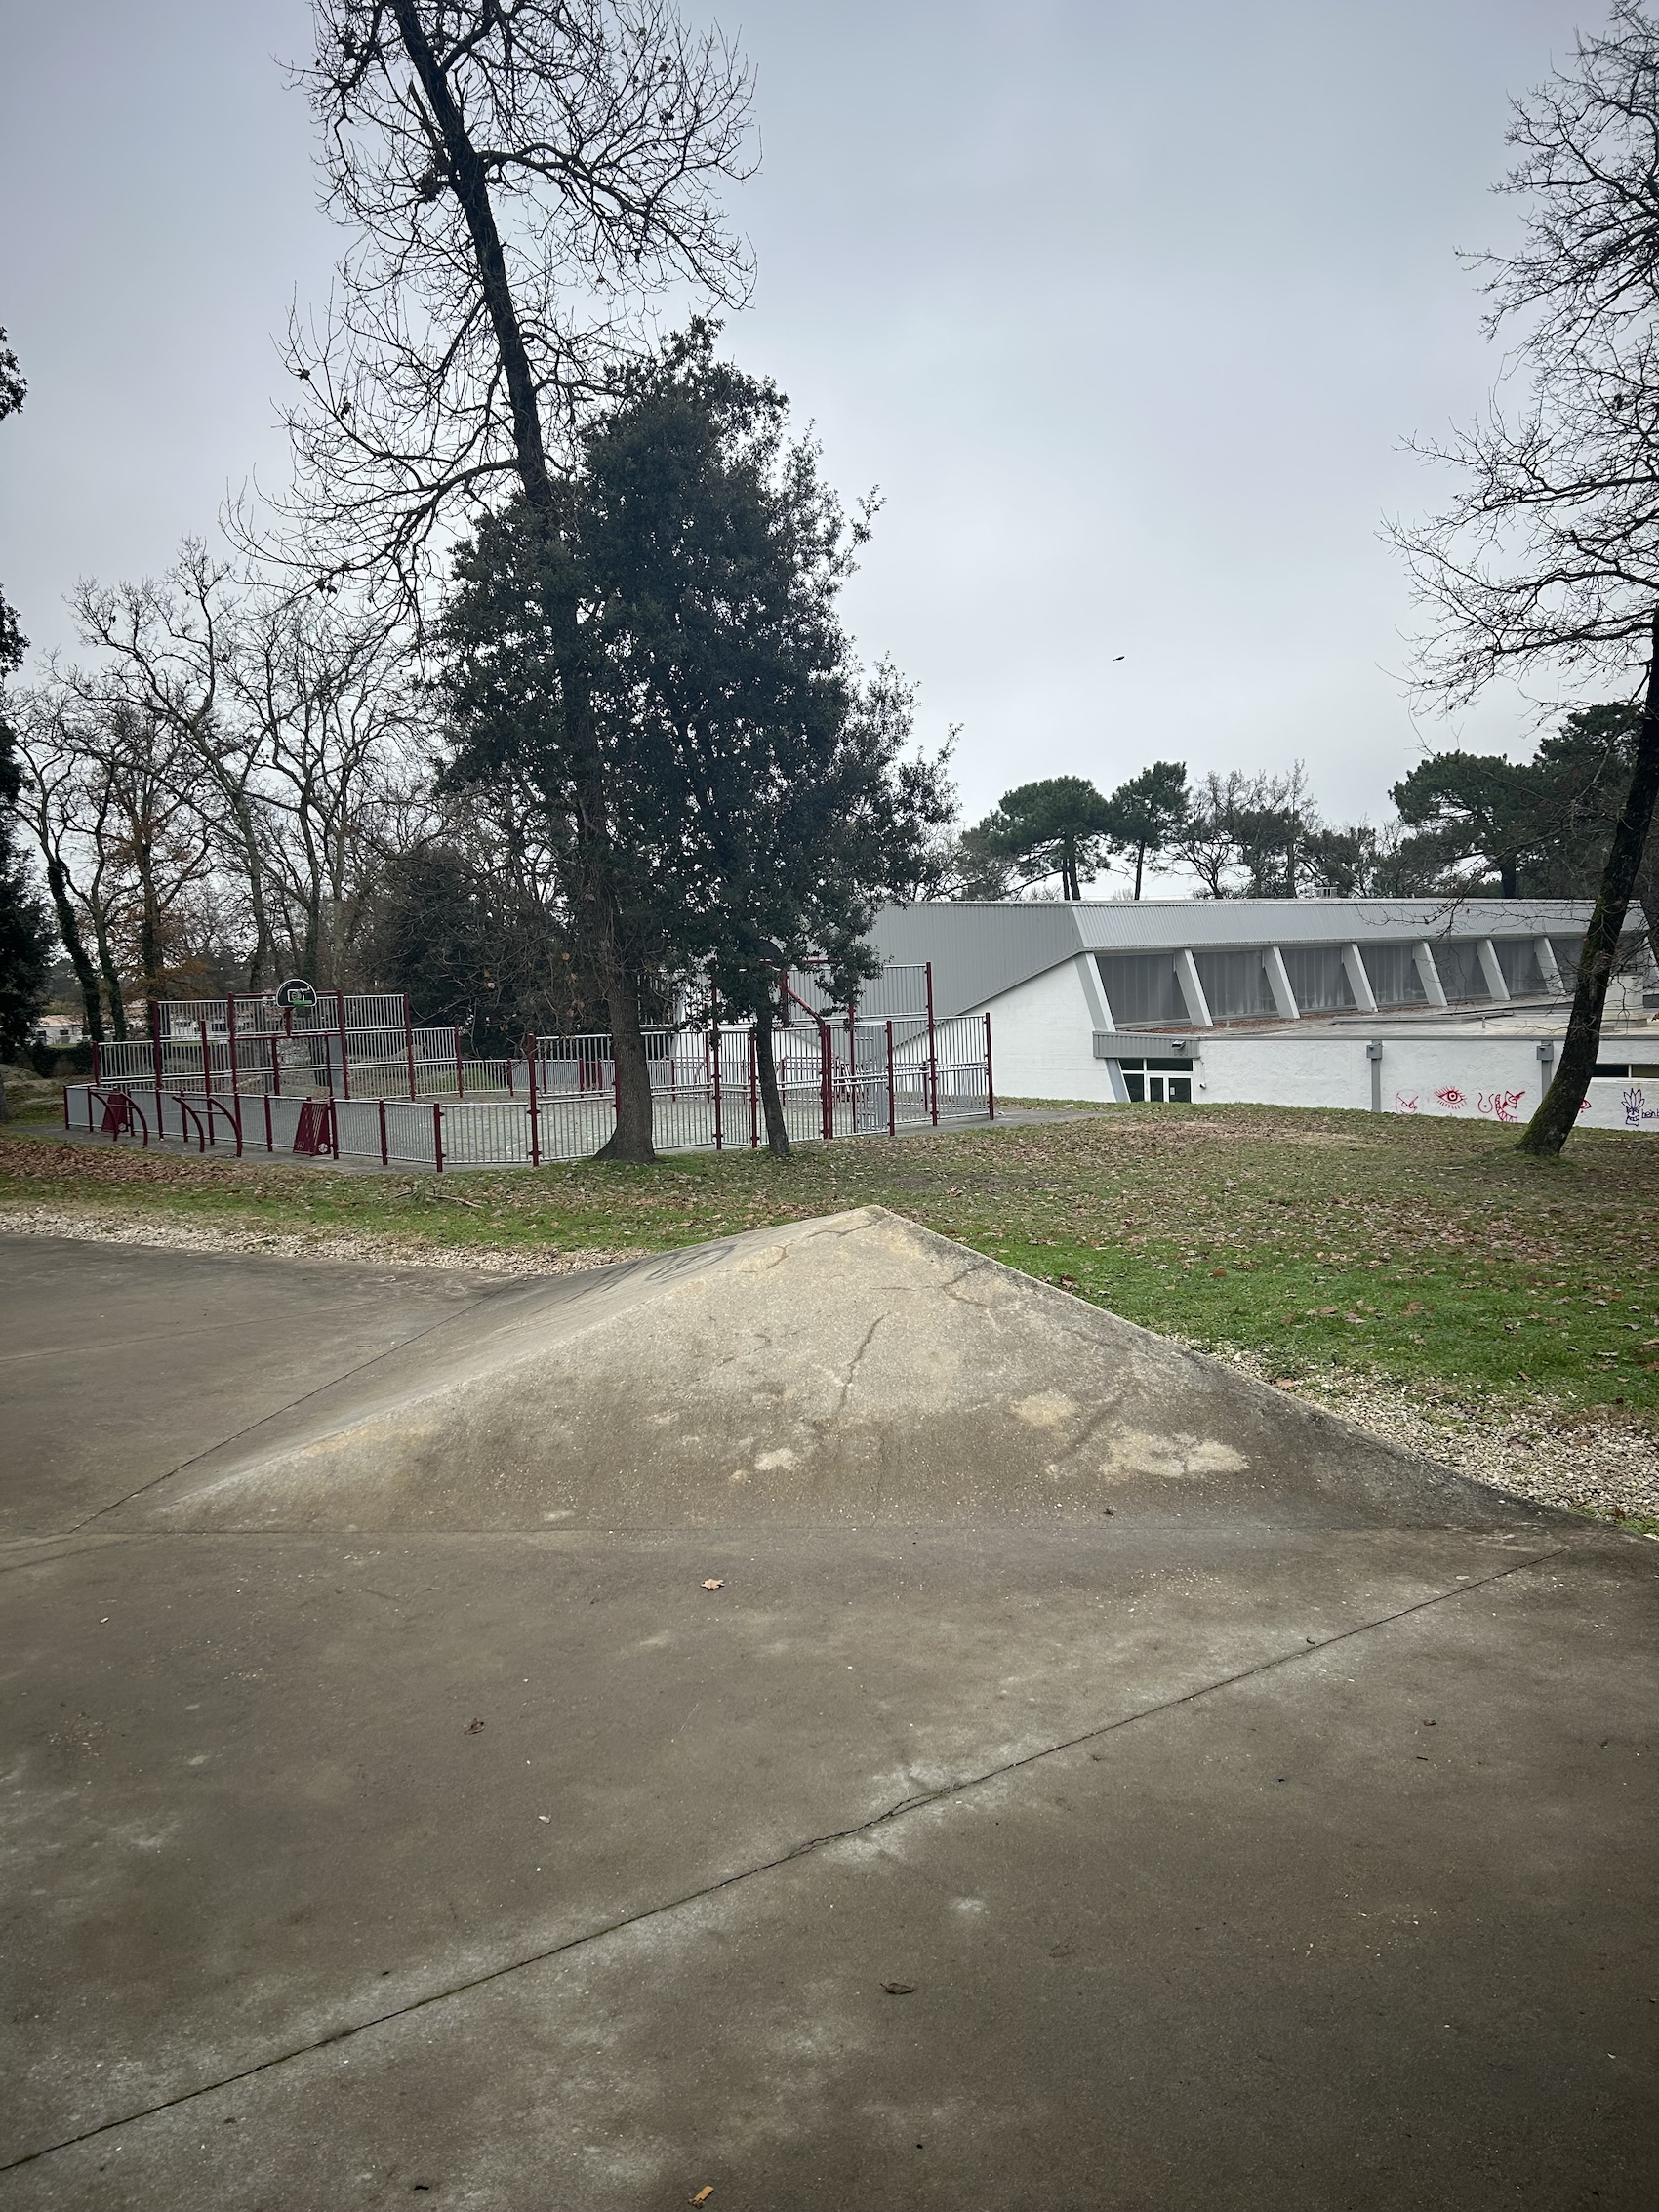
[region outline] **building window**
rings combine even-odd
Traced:
[[[1448,1002],[1489,1000],[1490,994],[1479,961],[1477,942],[1471,940],[1455,941],[1436,936],[1431,941],[1436,970]]]
[[[1566,990],[1572,991],[1576,989],[1578,964],[1583,942],[1582,935],[1568,937],[1552,936],[1550,941]]]
[[[1347,976],[1340,946],[1284,946],[1280,947],[1290,985],[1299,1009],[1305,1014],[1354,1009],[1356,1003]]]
[[[1506,986],[1513,996],[1539,995],[1546,988],[1532,939],[1493,939],[1494,948]]]
[[[1186,1060],[1125,1060],[1119,1063],[1129,1100],[1133,1103],[1192,1103],[1192,1064]]]
[[[1360,955],[1378,1007],[1426,1002],[1426,994],[1416,971],[1410,945],[1365,945]]]
[[[1253,947],[1246,949],[1194,950],[1194,959],[1212,1018],[1219,1020],[1274,1015],[1277,1010],[1265,968],[1262,948]]]
[[[1176,978],[1173,956],[1168,952],[1153,955],[1097,955],[1097,967],[1114,1026],[1131,1027],[1139,1024],[1188,1021],[1188,1011]]]

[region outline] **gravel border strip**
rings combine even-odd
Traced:
[[[0,1231],[215,1253],[248,1253],[292,1258],[425,1267],[443,1270],[518,1277],[558,1276],[642,1257],[643,1248],[507,1251],[498,1249],[445,1248],[384,1235],[331,1232],[278,1233],[248,1227],[156,1223],[141,1214],[80,1211],[57,1207],[0,1204]]]
[[[1447,1387],[1426,1384],[1414,1389],[1384,1379],[1330,1369],[1287,1379],[1257,1353],[1223,1354],[1261,1380],[1468,1477],[1550,1506],[1589,1511],[1606,1518],[1659,1519],[1659,1437],[1641,1424],[1607,1411],[1570,1407],[1557,1398],[1471,1401]]]

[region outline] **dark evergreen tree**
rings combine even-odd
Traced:
[[[1185,764],[1159,760],[1117,787],[1107,800],[1108,833],[1115,849],[1134,858],[1133,898],[1141,899],[1145,865],[1149,859],[1155,863],[1172,845],[1187,821],[1190,804]]]
[[[486,781],[509,786],[535,815],[560,870],[573,938],[584,960],[603,939],[588,917],[601,904],[640,988],[695,973],[709,979],[724,1008],[753,1021],[770,1146],[789,1149],[770,1041],[785,969],[812,955],[827,959],[830,985],[851,989],[873,963],[863,940],[880,899],[915,894],[950,804],[939,764],[906,759],[910,695],[890,669],[865,679],[839,624],[835,602],[864,525],[849,526],[807,445],[789,442],[786,402],[774,387],[713,359],[711,332],[700,325],[620,380],[585,441],[570,506],[556,538],[523,503],[487,523],[457,563],[457,588],[440,630],[455,751],[446,779],[451,789]]]
[[[677,912],[664,922],[676,950],[706,961],[719,1000],[753,1023],[769,1147],[789,1150],[771,1046],[784,970],[816,957],[830,991],[850,996],[875,964],[864,940],[880,901],[915,896],[951,805],[940,764],[908,756],[912,694],[890,667],[863,676],[838,619],[837,598],[867,523],[848,523],[808,444],[789,441],[787,403],[775,387],[714,359],[711,331],[697,325],[654,363],[630,373],[587,450],[587,555],[605,600],[600,624],[609,667],[626,677],[644,749],[672,816],[657,831],[676,841]]]
[[[1088,779],[1067,776],[1033,782],[1004,792],[995,809],[962,835],[957,864],[958,880],[967,896],[1001,897],[1014,890],[1058,878],[1062,899],[1080,899],[1082,881],[1100,872],[1113,847],[1113,818],[1109,802]]]
[[[1536,860],[1545,826],[1537,779],[1530,768],[1502,758],[1450,751],[1422,760],[1390,793],[1404,824],[1420,832],[1411,845],[1426,873],[1450,873],[1468,862],[1496,878],[1503,898],[1519,896],[1522,873]]]

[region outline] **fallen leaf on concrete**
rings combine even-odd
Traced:
[[[914,1992],[915,1985],[900,1982],[888,1982],[883,1984],[883,1989],[886,1993],[897,1995],[903,1995]]]
[[[466,1725],[465,1734],[474,1735],[483,1731],[486,1723],[480,1718],[474,1718]]]
[[[715,1578],[710,1578],[704,1581],[701,1586],[705,1591],[715,1591],[723,1588],[723,1580]]]
[[[713,2193],[712,2185],[707,2185],[688,2200],[694,2205],[704,2205]]]

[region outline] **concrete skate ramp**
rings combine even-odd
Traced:
[[[195,1462],[115,1517],[129,1525],[224,1529],[489,1530],[691,1525],[929,1522],[1220,1516],[1333,1527],[1481,1527],[1537,1518],[1534,1509],[1393,1449],[1243,1376],[874,1207],[744,1236],[488,1301]]]

